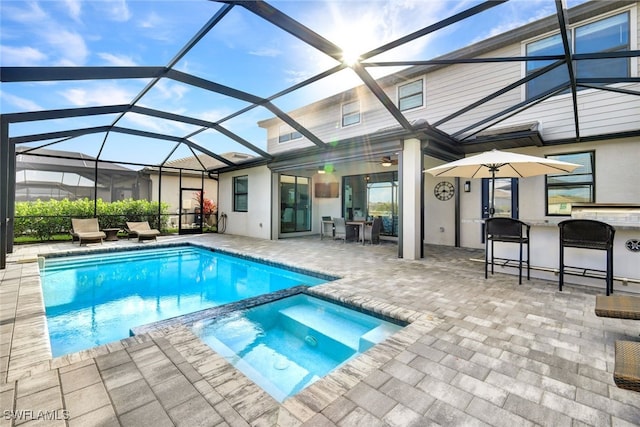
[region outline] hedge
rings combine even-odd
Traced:
[[[71,218],[90,218],[94,216],[94,200],[84,199],[72,201],[66,199],[62,200],[56,200],[28,202],[17,202],[15,207],[14,236],[32,236],[44,241],[50,240],[53,235],[68,233],[71,228]],[[127,221],[148,221],[151,227],[166,231],[168,222],[167,218],[168,204],[162,203],[161,208],[162,220],[158,223],[158,202],[151,202],[144,200],[136,200],[130,199],[108,203],[98,198],[97,203],[97,217],[101,228],[124,228]]]

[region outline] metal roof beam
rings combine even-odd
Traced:
[[[325,143],[289,116],[266,99],[223,85],[198,77],[174,70],[170,70],[166,76],[169,78],[191,85],[250,103],[266,108],[279,118],[303,135],[316,145],[323,147],[327,145]]]
[[[164,70],[169,70],[193,48],[232,8],[232,5],[225,5],[194,35],[173,58]],[[130,105],[134,105],[159,82],[161,76],[158,75],[144,87],[132,101]],[[112,123],[113,127],[121,120],[125,113],[121,113]]]
[[[578,86],[581,87],[601,90],[613,92],[623,94],[639,96],[640,92],[638,91],[629,90],[625,89],[602,85],[588,84],[582,84],[580,78],[577,81]]]
[[[473,16],[486,10],[504,3],[509,0],[489,0],[443,20],[410,34],[393,41],[361,55],[361,59],[364,60],[375,56],[402,45],[426,35]]]
[[[4,114],[9,123],[18,123],[35,121],[56,119],[89,116],[107,114],[112,114],[124,111],[129,107],[126,103],[121,105],[117,105],[94,107],[87,107],[67,109],[61,109],[14,113]]]
[[[576,135],[576,139],[580,141],[580,131],[578,107],[576,77],[575,67],[572,58],[572,51],[567,32],[567,27],[568,19],[565,0],[556,0],[557,15],[559,23],[559,29],[562,41],[565,57],[565,62],[568,70],[572,99],[573,107],[574,123]]]
[[[412,130],[412,126],[410,123],[391,99],[387,96],[386,92],[382,89],[369,73],[358,62],[351,67],[374,95],[402,127],[407,130]]]
[[[165,71],[165,67],[143,67],[138,66],[134,67],[0,67],[0,81],[5,82],[24,82],[47,81],[92,80],[154,78],[159,76]]]
[[[218,160],[228,165],[232,166],[236,164],[213,152],[197,144],[182,137],[179,137],[151,132],[119,127],[110,127],[110,131],[120,133],[156,139],[179,142],[184,144],[191,148],[193,148]]]
[[[15,144],[39,141],[60,138],[71,137],[75,137],[90,134],[106,132],[110,129],[110,126],[101,126],[97,127],[67,130],[45,133],[28,135],[8,138],[10,142]]]
[[[136,113],[160,118],[200,126],[209,129],[213,129],[241,144],[247,148],[264,157],[271,158],[272,156],[268,153],[255,146],[246,140],[216,123],[204,120],[153,109],[137,106],[133,106],[130,111]]]
[[[454,136],[458,137],[465,133],[482,125],[493,121],[501,117],[502,118],[481,129],[478,129],[471,134],[465,136],[463,140],[468,138],[506,119],[539,103],[564,90],[568,87],[568,83],[564,83],[542,93],[503,110],[475,123],[455,133]]]
[[[265,20],[331,57],[339,62],[343,61],[341,48],[335,44],[267,3],[263,1],[236,1],[228,3],[236,3]]]
[[[562,60],[542,68],[539,70],[495,92],[441,119],[432,125],[434,126],[438,126],[451,120],[467,112],[480,106],[493,99],[518,87],[549,71],[562,65],[563,61]],[[464,133],[468,128],[457,132],[452,136],[456,137]]]

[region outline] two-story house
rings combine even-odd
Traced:
[[[581,164],[571,175],[496,180],[495,198],[499,214],[533,221],[539,241],[532,241],[532,264],[550,268],[557,259],[557,221],[571,216],[571,206],[580,203],[640,204],[640,188],[635,182],[640,160],[640,92],[638,46],[640,40],[638,2],[605,2],[593,1],[568,10],[565,23],[553,15],[376,80],[393,107],[381,103],[381,97],[364,84],[288,113],[328,147],[321,147],[276,116],[258,124],[265,129],[272,160],[256,166],[219,171],[219,211],[227,216],[227,233],[272,239],[320,233],[321,217],[382,216],[383,222],[382,238],[398,241],[398,255],[411,260],[422,256],[422,244],[431,244],[483,248],[482,217],[486,216],[489,197],[489,180],[442,179],[423,173],[427,168],[494,148]],[[640,227],[621,230],[616,249],[617,274],[640,280],[638,253],[625,252],[624,241],[639,237]],[[442,198],[433,191],[443,180],[454,186],[450,197]],[[558,29],[566,28],[566,38]]]

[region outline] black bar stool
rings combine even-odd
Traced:
[[[613,244],[615,232],[615,228],[609,224],[595,220],[579,219],[570,219],[558,223],[560,233],[559,276],[559,290],[562,291],[564,280],[564,272],[565,268],[569,268],[578,269],[583,271],[582,275],[586,275],[588,270],[605,272],[606,288],[606,296],[613,292]],[[606,251],[606,271],[599,270],[581,267],[574,267],[565,265],[564,249],[567,247],[600,250]]]
[[[489,242],[491,242],[490,246],[491,258],[491,273],[494,274],[494,263],[496,259],[505,261],[505,265],[510,261],[518,261],[519,275],[519,285],[522,281],[523,251],[523,245],[526,245],[527,251],[527,257],[526,261],[527,267],[527,280],[530,280],[530,254],[529,239],[530,225],[516,219],[501,217],[494,217],[485,220],[485,279],[488,278],[489,250]],[[519,259],[497,258],[494,257],[494,242],[500,242],[515,243],[519,244]]]

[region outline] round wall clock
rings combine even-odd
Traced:
[[[439,200],[444,201],[451,199],[454,195],[455,191],[454,185],[449,182],[443,181],[436,184],[434,188],[434,194]]]

